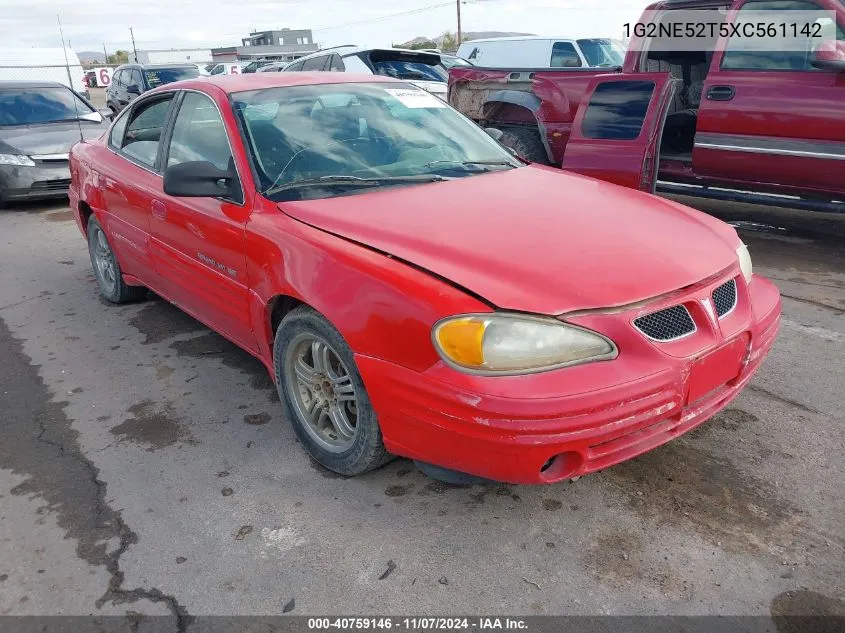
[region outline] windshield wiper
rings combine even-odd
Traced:
[[[379,186],[389,184],[404,184],[438,182],[449,180],[449,178],[434,174],[422,174],[418,175],[374,177],[366,178],[354,176],[325,176],[317,178],[297,180],[270,188],[264,191],[263,195],[268,196],[282,191],[306,187],[332,186],[336,185],[349,186]]]
[[[423,166],[429,168],[441,164],[451,164],[463,166],[501,166],[516,167],[512,162],[508,161],[489,160],[471,161],[451,160],[443,159],[430,162]]]

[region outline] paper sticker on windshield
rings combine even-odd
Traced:
[[[386,89],[387,92],[397,99],[404,105],[409,108],[445,108],[447,104],[439,98],[423,90],[405,89]]]

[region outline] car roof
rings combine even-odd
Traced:
[[[148,64],[132,62],[118,66],[115,70],[119,70],[127,68],[157,69],[176,68],[182,68],[192,66],[197,66],[198,64],[192,62],[174,63],[156,63]]]
[[[391,77],[340,72],[297,72],[293,73],[260,73],[221,75],[180,81],[163,85],[150,92],[157,92],[176,89],[190,89],[208,92],[207,87],[213,86],[228,94],[247,91],[281,87],[312,85],[356,83],[406,83]]]
[[[57,82],[45,81],[37,81],[29,80],[31,81],[17,80],[2,80],[0,83],[0,89],[7,88],[53,88],[57,87],[68,88],[65,85]]]
[[[335,53],[343,57],[354,55],[364,52],[380,51],[406,53],[425,55],[440,55],[430,51],[385,47],[366,47],[355,45],[341,45],[341,46],[326,48],[320,50],[298,58],[294,62]]]
[[[507,37],[475,39],[463,42],[462,45],[470,45],[480,43],[507,41],[522,41],[526,40],[537,41],[575,41],[578,39],[607,39],[605,38],[576,38],[569,36],[554,37],[542,36],[511,36]]]

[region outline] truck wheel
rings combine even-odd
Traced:
[[[139,286],[129,286],[123,281],[121,269],[108,241],[106,234],[93,214],[91,215],[87,225],[89,251],[94,271],[102,297],[111,303],[119,304],[142,300],[147,294],[147,289]]]
[[[394,458],[385,449],[379,424],[354,361],[353,353],[338,331],[323,316],[303,305],[287,314],[278,327],[274,344],[275,380],[280,397],[286,405],[293,428],[301,443],[316,461],[326,468],[345,476],[359,475],[379,467]]]
[[[544,145],[537,130],[525,127],[513,127],[511,128],[504,128],[501,143],[507,147],[515,151],[518,156],[528,161],[545,165],[551,165]]]

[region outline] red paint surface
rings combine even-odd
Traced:
[[[85,202],[105,227],[128,282],[144,284],[254,354],[272,371],[271,309],[279,297],[295,297],[324,315],[340,332],[354,352],[389,449],[394,453],[495,479],[525,483],[547,482],[603,468],[648,450],[698,425],[727,404],[750,378],[774,341],[780,312],[780,298],[775,286],[758,276],[747,286],[738,270],[735,253],[739,241],[733,229],[715,219],[672,202],[549,168],[529,167],[451,181],[300,203],[272,203],[257,193],[225,91],[255,86],[348,79],[348,75],[271,74],[267,77],[229,77],[186,84],[213,97],[222,110],[245,191],[244,206],[207,199],[171,198],[163,193],[161,177],[130,163],[96,140],[76,145],[70,154],[74,179],[69,197],[81,229]],[[618,359],[525,376],[482,377],[461,373],[442,363],[431,342],[431,327],[445,316],[503,308],[550,315],[582,309],[624,305],[647,299],[644,305],[560,317],[609,336],[619,348]],[[694,335],[666,345],[650,342],[631,325],[636,317],[680,302],[687,305],[699,328]],[[721,321],[709,321],[699,302],[730,277],[738,279],[738,307]],[[732,346],[740,339],[750,342],[739,375],[726,379],[719,364],[698,360]],[[692,405],[686,404],[692,374],[696,385],[717,386]],[[540,466],[559,453],[567,453],[542,474]],[[216,267],[196,256],[198,252],[214,259]]]

